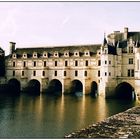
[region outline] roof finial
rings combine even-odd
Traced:
[[[106,38],[106,33],[104,31],[104,38]]]

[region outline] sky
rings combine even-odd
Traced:
[[[96,44],[100,44],[103,42],[104,32],[106,35],[114,31],[119,31],[123,32],[124,27],[128,27],[130,31],[140,31],[140,16],[139,18],[140,10],[140,2],[0,2],[0,47],[4,49],[7,56],[9,53],[9,42],[16,42],[16,48],[33,47],[43,47],[73,45]]]

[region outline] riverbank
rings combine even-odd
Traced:
[[[86,128],[72,133],[64,137],[67,138],[140,138],[140,106],[138,106],[127,110],[126,111],[112,116],[108,118],[103,121],[97,123],[89,126]]]

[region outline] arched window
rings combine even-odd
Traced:
[[[90,54],[89,50],[86,50],[84,53],[85,56],[90,56]]]
[[[79,51],[75,51],[74,54],[74,56],[79,57]]]
[[[24,52],[22,56],[23,58],[27,58],[27,53]]]
[[[33,54],[33,58],[37,58],[38,57],[37,52],[34,52]]]
[[[54,57],[59,57],[59,53],[58,52],[54,52]]]
[[[69,57],[69,51],[65,51],[64,54],[65,57]]]
[[[48,57],[48,53],[44,51],[43,53],[43,57],[46,58]]]
[[[15,58],[13,59],[17,58],[17,54],[15,53],[13,53],[12,58]]]

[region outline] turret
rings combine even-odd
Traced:
[[[13,42],[10,42],[10,54],[12,54],[15,50],[15,44],[17,43]]]
[[[104,38],[103,43],[101,47],[101,54],[104,53],[102,54],[107,53],[107,47],[108,49],[107,45],[107,41],[104,33]]]

